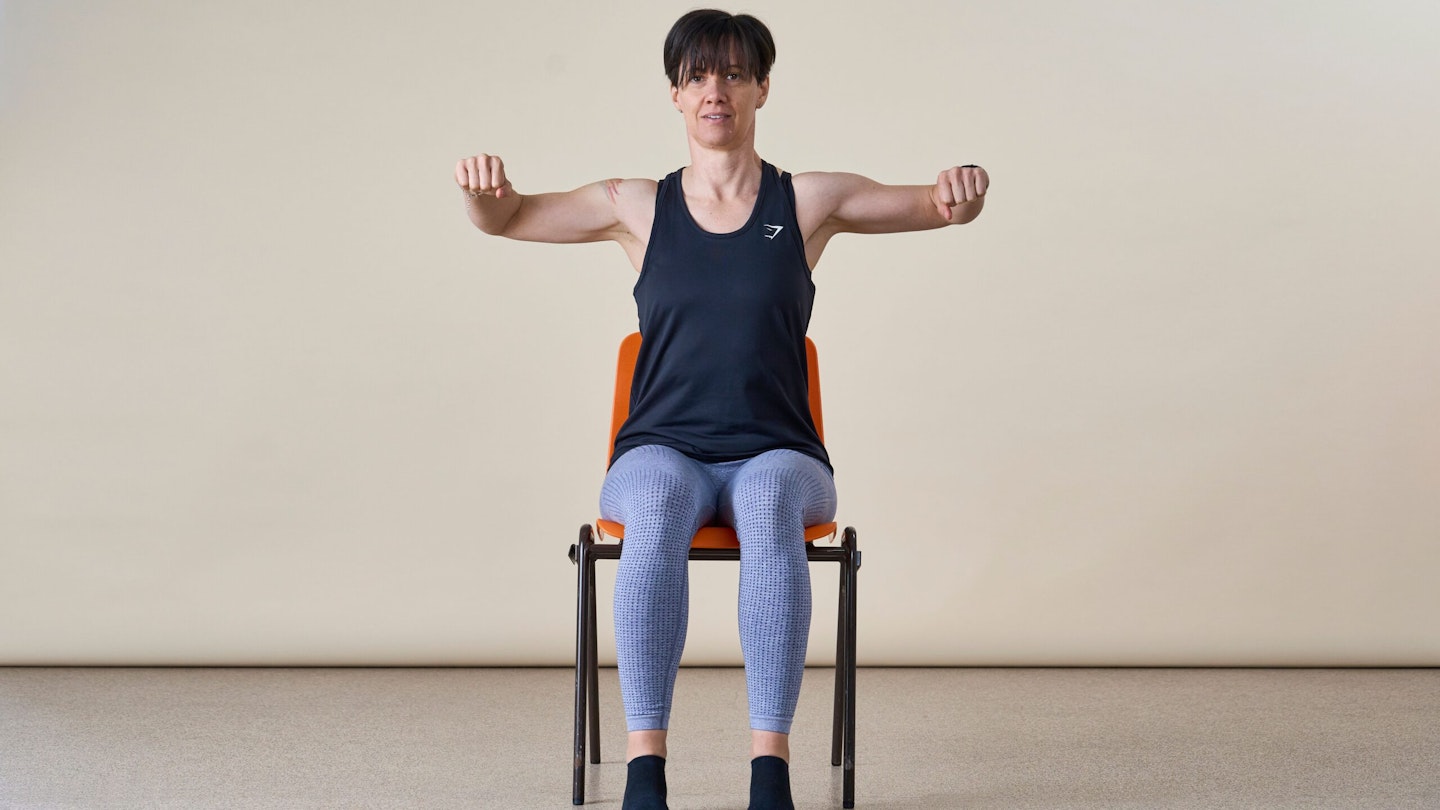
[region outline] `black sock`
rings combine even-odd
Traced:
[[[784,759],[772,756],[760,756],[752,760],[752,773],[749,810],[795,810],[791,794],[788,765]]]
[[[627,766],[627,782],[621,810],[669,810],[666,802],[667,790],[664,772],[665,759],[655,755],[645,755],[631,760]]]

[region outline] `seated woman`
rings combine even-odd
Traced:
[[[813,303],[812,273],[830,238],[839,233],[894,233],[969,223],[980,213],[989,181],[985,170],[973,165],[946,169],[932,185],[890,186],[854,174],[809,172],[792,175],[763,161],[754,147],[757,112],[766,104],[776,47],[766,26],[752,16],[700,9],[680,17],[665,39],[664,62],[672,103],[684,120],[691,163],[660,180],[610,178],[565,193],[518,194],[500,157],[482,154],[461,160],[455,170],[471,222],[483,232],[521,240],[562,243],[613,240],[625,250],[639,275],[634,288],[643,340],[633,382],[630,416],[620,431],[601,494],[601,516],[627,525],[614,598],[618,666],[628,726],[626,810],[665,808],[664,760],[673,689],[685,640],[688,611],[687,562],[691,536],[702,526],[715,521],[734,527],[741,545],[739,620],[750,707],[753,810],[792,808],[788,776],[789,737],[804,668],[811,611],[810,580],[803,539],[803,526],[832,520],[837,505],[830,461],[810,417],[804,341]]]

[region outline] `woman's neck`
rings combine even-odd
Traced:
[[[691,155],[692,161],[683,174],[683,186],[687,196],[697,196],[721,201],[735,199],[752,199],[758,194],[761,178],[761,159],[753,149],[722,152],[695,148],[692,144]]]

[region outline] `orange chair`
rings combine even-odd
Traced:
[[[578,543],[570,547],[569,555],[578,570],[573,805],[584,804],[587,725],[589,730],[590,763],[600,764],[595,576],[595,560],[620,558],[625,526],[611,521],[597,520],[595,526],[581,525]],[[838,524],[832,522],[806,528],[807,558],[811,561],[832,561],[840,564],[835,693],[831,761],[833,766],[843,766],[843,808],[854,807],[855,688],[856,680],[856,579],[861,560],[855,529],[846,527],[839,543],[822,545],[814,542],[835,536]],[[622,341],[618,359],[608,458],[613,452],[615,437],[628,415],[632,377],[642,336],[633,332]],[[692,541],[689,560],[740,560],[740,547],[733,528],[709,526],[701,528]],[[817,355],[813,341],[806,339],[810,409],[822,443],[824,438]]]

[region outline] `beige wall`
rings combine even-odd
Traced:
[[[789,170],[852,170],[889,182],[926,182],[952,163],[980,162],[992,172],[995,190],[977,223],[942,232],[835,240],[820,267],[815,322],[843,520],[862,531],[862,664],[1440,664],[1440,373],[1440,252],[1435,242],[1440,132],[1440,12],[1433,3],[936,3],[784,3],[752,8],[775,30],[780,52],[757,140],[763,156]],[[483,150],[504,155],[520,191],[563,189],[612,175],[658,177],[686,161],[683,130],[666,98],[658,50],[682,3],[199,3],[10,1],[0,11],[0,663],[466,664],[562,663],[572,654],[573,572],[564,550],[597,507],[613,346],[634,324],[631,269],[617,247],[508,244],[470,229],[450,177],[456,158]],[[696,566],[689,663],[737,661],[733,566]],[[814,661],[828,659],[834,587],[831,568],[817,568]]]

